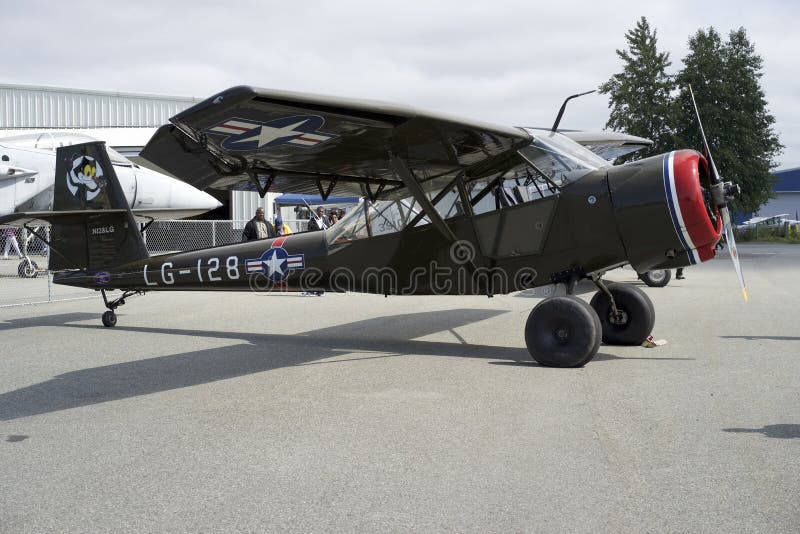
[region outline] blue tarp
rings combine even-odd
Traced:
[[[329,196],[327,200],[323,200],[321,196],[316,195],[290,194],[286,193],[279,196],[274,199],[275,204],[282,205],[296,205],[303,206],[307,204],[312,205],[348,204],[355,204],[359,202],[359,197],[337,197]]]

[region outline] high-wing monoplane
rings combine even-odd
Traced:
[[[137,292],[187,290],[286,291],[353,291],[392,295],[496,295],[549,284],[564,284],[568,295],[545,299],[532,310],[525,327],[525,342],[534,360],[549,366],[581,366],[593,358],[602,340],[610,344],[641,344],[651,332],[655,320],[654,305],[643,291],[630,285],[605,283],[602,276],[609,270],[630,263],[638,272],[687,266],[711,259],[722,231],[727,189],[706,157],[695,150],[681,150],[616,166],[556,131],[503,127],[421,111],[412,107],[236,86],[182,112],[157,131],[141,155],[196,187],[336,195],[364,197],[358,208],[327,230],[152,257],[148,256],[103,145],[92,143],[58,149],[54,214],[28,213],[0,219],[28,226],[43,218],[53,224],[51,265],[56,283],[101,290],[108,311],[102,317],[106,327],[116,324],[115,309]],[[581,279],[593,280],[598,289],[590,304],[574,296],[574,288]],[[112,301],[106,293],[113,289],[123,293]]]

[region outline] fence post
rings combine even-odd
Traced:
[[[216,246],[216,235],[217,229],[216,220],[212,221],[212,247]]]

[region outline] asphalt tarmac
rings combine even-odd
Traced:
[[[740,249],[751,300],[744,304],[726,253],[720,259],[686,270],[687,278],[660,289],[644,288],[656,304],[655,336],[669,342],[658,348],[602,346],[596,358],[581,369],[551,369],[532,364],[524,347],[523,324],[538,299],[516,295],[485,297],[390,297],[329,294],[321,298],[286,295],[162,293],[131,299],[119,311],[117,328],[101,327],[102,302],[97,299],[0,309],[0,532],[360,532],[371,531],[584,532],[798,532],[800,518],[800,246],[746,245]],[[631,269],[613,271],[608,278],[638,283]]]

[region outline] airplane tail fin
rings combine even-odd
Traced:
[[[146,248],[108,155],[103,142],[91,142],[58,148],[56,154],[56,167],[53,210],[55,218],[52,222],[51,240],[55,254],[51,254],[50,270],[79,269],[98,270],[148,257]]]

